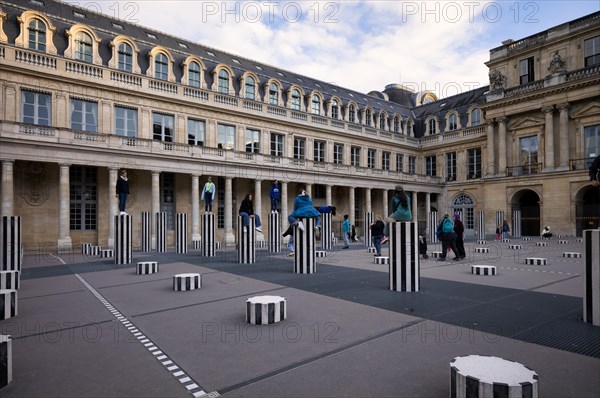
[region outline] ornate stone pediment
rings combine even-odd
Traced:
[[[544,126],[545,120],[541,118],[531,116],[527,116],[515,120],[510,123],[508,127],[511,130],[518,130],[533,127]]]
[[[569,116],[572,118],[579,118],[587,116],[599,115],[600,113],[600,102],[591,102],[573,112],[571,112]]]

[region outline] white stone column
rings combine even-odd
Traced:
[[[382,202],[383,206],[383,213],[382,215],[384,218],[388,216],[389,215],[388,200],[388,191],[389,190],[385,189],[383,191],[383,198]]]
[[[59,214],[58,237],[58,245],[59,251],[70,251],[72,247],[72,243],[70,235],[70,169],[70,165],[66,164],[60,164],[59,183]]]
[[[289,213],[288,208],[288,183],[286,182],[280,181],[281,185],[281,227],[283,231],[287,230],[289,224],[288,221],[288,217]],[[282,242],[286,243],[289,241],[289,237],[284,237]]]
[[[504,176],[506,172],[507,161],[506,150],[506,123],[507,119],[504,117],[498,118],[499,127],[498,128],[499,143],[498,146],[498,174]]]
[[[192,174],[191,191],[191,202],[192,234],[192,242],[201,240],[200,233],[200,206],[199,202],[200,198],[199,189],[199,175]]]
[[[262,180],[255,180],[254,193],[254,213],[259,215],[261,219],[261,221],[263,220],[262,209]]]
[[[326,185],[326,205],[333,205],[332,200],[332,186],[330,185]]]
[[[486,120],[487,128],[487,163],[485,173],[486,176],[493,176],[497,174],[497,172],[494,149],[494,119]]]
[[[425,201],[426,199],[425,206],[425,214],[427,218],[427,222],[426,226],[425,235],[423,236],[428,236],[429,232],[431,229],[436,227],[434,226],[429,225],[429,219],[428,215],[430,214],[431,204],[431,193],[427,192],[426,191],[426,196]]]
[[[155,250],[156,246],[157,226],[156,228],[157,221],[156,217],[160,210],[160,172],[152,171],[151,202],[151,213],[152,221],[151,225],[152,233],[152,249]]]
[[[235,246],[235,237],[233,233],[232,210],[232,183],[233,177],[225,177],[225,194],[224,215],[225,237],[225,246]]]
[[[355,187],[349,187],[349,216],[349,220],[351,225],[355,225]]]
[[[14,176],[13,172],[14,168],[14,160],[3,160],[2,163],[2,202],[0,216],[14,216]]]
[[[417,222],[418,220],[418,213],[417,196],[418,192],[414,191],[412,193],[412,200],[411,198],[412,204],[411,202],[412,208],[412,217],[413,217],[412,221]]]
[[[553,116],[554,106],[546,106],[541,109],[545,114],[545,127],[544,132],[545,138],[544,142],[545,146],[545,150],[544,165],[543,171],[554,171],[554,141],[553,120]]]
[[[118,169],[114,168],[109,168],[108,191],[109,222],[108,242],[108,247],[114,249],[115,225],[115,216],[118,210],[118,199],[115,197],[116,193],[116,189],[115,189],[118,177]]]
[[[311,196],[312,199],[312,184],[307,184],[309,183],[305,184],[306,191],[307,195]]]
[[[371,188],[366,188],[365,191],[365,204],[366,208],[365,211],[369,213],[373,212],[372,211]]]
[[[569,154],[570,156],[568,133],[569,103],[562,103],[557,105],[560,112],[559,120],[560,122],[559,126],[560,130],[559,141],[559,151],[560,161],[559,166],[557,170],[561,171],[569,169]]]

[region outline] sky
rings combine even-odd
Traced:
[[[374,90],[382,91],[387,84],[400,83],[416,91],[429,90],[442,98],[488,84],[488,69],[483,63],[489,59],[489,50],[499,46],[506,39],[518,40],[560,24],[600,10],[600,1],[565,0],[525,1],[396,1],[392,0],[344,1],[268,1],[132,0],[124,1],[104,0],[68,2],[236,55],[364,93]]]

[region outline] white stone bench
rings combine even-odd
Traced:
[[[12,380],[12,340],[10,335],[0,335],[0,389],[7,386]]]
[[[103,258],[110,258],[114,257],[114,250],[112,249],[102,249],[100,253],[100,257]]]
[[[326,257],[327,256],[327,252],[323,250],[316,250],[315,253],[315,257],[320,258]]]
[[[488,265],[471,265],[471,273],[475,275],[497,275],[497,270],[496,266]]]
[[[519,250],[523,249],[523,246],[519,244],[511,244],[510,246],[509,244],[509,249],[512,250]]]
[[[20,286],[20,272],[15,270],[16,271],[0,271],[0,289],[18,290]]]
[[[285,319],[287,315],[286,301],[285,298],[278,296],[271,296],[268,295],[264,296],[257,296],[247,299],[246,304],[246,321],[250,323],[250,324],[261,325],[273,324],[281,321]]]
[[[576,252],[563,252],[562,255],[563,258],[582,258],[582,253]]]
[[[489,253],[490,251],[490,249],[486,247],[476,247],[475,249],[475,253]]]
[[[377,264],[389,265],[389,257],[387,256],[377,256],[373,258],[376,265]]]
[[[525,258],[525,264],[530,265],[547,265],[547,259],[545,258]]]
[[[487,240],[477,240],[476,243],[480,245],[485,245],[487,244]]]
[[[541,247],[546,247],[548,246],[548,242],[536,242],[536,246]]]
[[[450,363],[451,372],[450,383],[450,396],[458,398],[476,397],[480,398],[509,397],[538,398],[538,375],[534,371],[519,363],[492,356],[469,355],[454,358]]]
[[[558,240],[558,244],[569,244],[569,241],[567,240]]]
[[[17,308],[18,301],[17,290],[11,289],[0,289],[0,320],[8,319],[14,317],[18,314],[18,306]]]
[[[367,248],[368,252],[369,253],[376,253],[376,248],[374,247],[369,247]]]
[[[187,273],[183,274],[177,274],[173,276],[173,291],[185,291],[194,290],[200,288],[202,284],[201,274],[197,273]]]
[[[144,275],[153,274],[159,272],[159,265],[157,261],[146,261],[142,262],[138,262],[136,268],[136,274],[140,275]]]

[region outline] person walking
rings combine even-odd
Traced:
[[[350,225],[349,216],[350,215],[345,214],[344,216],[344,220],[342,224],[342,234],[344,242],[344,247],[341,249],[349,249],[349,237],[351,229]]]
[[[129,184],[127,176],[127,170],[122,170],[120,175],[116,182],[116,196],[119,201],[119,207],[120,215],[128,215],[125,211],[126,203],[129,193],[130,193],[129,188]]]
[[[464,244],[464,226],[460,218],[460,214],[456,213],[454,216],[454,231],[456,234],[456,247],[458,251],[457,256],[461,259],[465,259],[466,255]]]
[[[371,232],[372,236],[372,242],[376,250],[375,256],[381,256],[381,243],[383,236],[385,225],[382,220],[382,215],[376,215],[376,221],[370,225]]]
[[[270,190],[271,208],[271,212],[273,213],[277,213],[278,211],[278,204],[280,203],[281,197],[281,187],[278,180],[275,180],[271,185]]]
[[[259,215],[254,213],[253,197],[252,194],[247,194],[241,203],[239,210],[239,215],[242,216],[242,222],[244,229],[249,225],[249,221],[250,217],[255,218],[255,228],[257,231],[262,233],[261,226],[261,220]]]
[[[205,200],[205,212],[213,213],[212,212],[212,203],[214,198],[215,192],[215,185],[213,181],[212,177],[209,177],[203,188],[201,195],[201,200]]]
[[[445,261],[448,250],[448,248],[451,248],[455,254],[454,260],[456,261],[460,260],[459,252],[456,246],[456,237],[457,235],[454,231],[454,224],[450,218],[449,214],[446,213],[440,223],[438,224],[436,233],[438,237],[442,242],[442,250],[441,257],[436,261]]]
[[[508,239],[509,238],[510,228],[508,223],[507,220],[504,220],[502,226],[503,237],[506,239]]]
[[[389,240],[389,223],[397,221],[412,221],[412,214],[409,196],[405,193],[402,186],[395,186],[395,194],[392,200],[392,207],[393,211],[385,221],[384,236],[381,243],[384,244]]]

